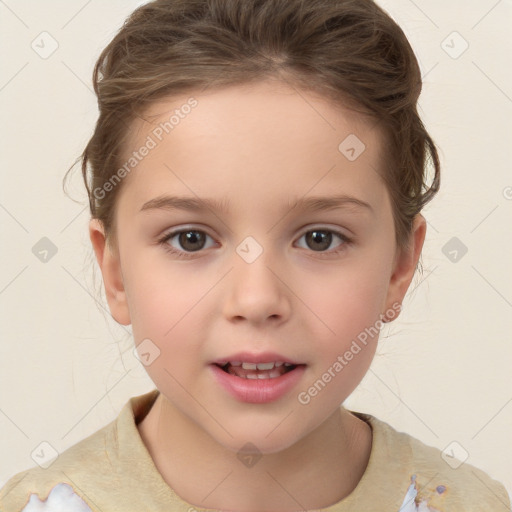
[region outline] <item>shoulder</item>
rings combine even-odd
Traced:
[[[139,484],[143,484],[149,491],[160,490],[162,486],[150,457],[140,438],[137,428],[137,421],[145,415],[156,399],[158,392],[155,390],[143,395],[130,398],[116,419],[91,435],[61,453],[50,463],[42,467],[37,466],[21,472],[13,476],[0,491],[0,512],[33,512],[41,510],[70,510],[82,512],[93,512],[121,510],[128,510],[136,502],[135,510],[142,506],[144,495],[136,491]]]
[[[493,479],[483,471],[465,461],[456,458],[467,459],[468,455],[459,443],[453,442],[444,450],[429,446],[406,433],[398,431],[386,423],[370,415],[356,413],[371,424],[377,448],[390,462],[389,466],[395,466],[404,478],[409,478],[407,493],[411,505],[419,508],[402,508],[402,512],[417,510],[428,510],[448,512],[457,511],[474,512],[486,510],[509,512],[511,508],[510,501],[507,491],[501,483]],[[404,505],[407,506],[407,499],[404,495]],[[421,508],[422,503],[430,509]]]
[[[32,467],[11,477],[0,491],[0,511],[5,512],[13,512],[42,510],[40,502],[48,500],[47,507],[54,503],[61,503],[74,504],[73,510],[78,510],[86,512],[92,510],[85,504],[86,496],[81,484],[85,481],[92,483],[104,481],[106,475],[116,470],[111,457],[116,454],[106,452],[105,447],[112,447],[115,442],[115,421],[85,439],[72,446],[60,454],[49,465]]]

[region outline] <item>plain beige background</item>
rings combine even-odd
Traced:
[[[391,425],[487,471],[512,491],[512,342],[512,238],[512,70],[510,66],[512,14],[512,0],[380,0],[382,4],[405,30],[418,56],[425,79],[420,109],[425,123],[439,147],[443,166],[442,191],[425,212],[429,227],[423,259],[424,273],[417,275],[402,316],[383,331],[377,357],[363,382],[346,403],[347,407],[374,414]],[[0,213],[2,249],[0,276],[1,339],[0,352],[0,487],[15,473],[36,464],[30,455],[41,450],[60,452],[112,421],[129,397],[151,390],[154,386],[133,354],[129,328],[119,327],[109,316],[97,276],[94,282],[92,251],[87,234],[88,212],[78,166],[71,180],[69,191],[79,204],[65,196],[61,187],[62,176],[82,150],[96,122],[97,108],[90,81],[94,61],[131,11],[142,2],[131,0],[50,0],[44,1],[0,0],[0,106],[2,114],[0,141]],[[45,236],[58,252],[49,252],[45,263],[36,256]]]

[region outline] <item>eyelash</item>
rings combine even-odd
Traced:
[[[211,236],[199,229],[187,228],[189,229],[180,229],[166,234],[157,242],[169,253],[181,259],[190,259],[195,257],[196,253],[200,253],[201,250],[190,252],[177,250],[171,246],[170,246],[168,242],[177,235],[188,232],[196,232],[206,234],[207,236]],[[352,240],[345,235],[337,231],[331,229],[317,228],[313,228],[303,233],[299,238],[299,239],[309,233],[316,231],[333,234],[341,239],[343,243],[337,249],[328,251],[310,251],[321,257],[327,257],[338,254],[346,250],[348,246],[352,244]]]

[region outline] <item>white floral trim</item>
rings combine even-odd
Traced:
[[[45,500],[41,501],[38,495],[32,493],[28,502],[21,512],[92,512],[89,506],[74,492],[72,487],[66,483],[59,483],[54,486]]]
[[[427,500],[423,500],[417,504],[417,497],[418,491],[416,487],[416,475],[412,475],[411,479],[411,483],[406,493],[405,497],[401,506],[398,512],[439,512],[438,509],[429,507]]]

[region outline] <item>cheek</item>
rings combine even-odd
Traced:
[[[297,398],[300,404],[307,405],[312,415],[320,417],[326,409],[334,411],[355,389],[368,371],[376,350],[381,324],[380,320],[381,306],[384,299],[384,286],[379,288],[376,284],[379,275],[360,274],[354,271],[346,274],[338,272],[336,280],[332,275],[330,280],[317,288],[311,298],[311,302],[321,321],[315,322],[314,334],[310,343],[315,345],[316,364],[312,366],[308,381]]]
[[[382,323],[380,319],[389,281],[386,277],[389,273],[389,251],[376,250],[340,266],[334,271],[327,274],[317,275],[314,286],[310,289],[309,302],[321,321],[315,322],[317,326],[314,334],[318,364],[313,368],[310,385],[311,395],[306,391],[305,400],[311,400],[312,408],[335,408],[348,397],[360,382],[368,370],[374,356]]]
[[[204,309],[207,299],[207,293],[212,284],[206,281],[204,276],[199,273],[184,272],[177,263],[169,264],[161,255],[157,258],[131,256],[124,263],[126,269],[125,276],[125,289],[132,322],[133,331],[136,342],[145,338],[155,339],[156,344],[174,344],[185,330],[190,337],[198,327],[198,318],[205,314]]]
[[[165,390],[168,397],[178,402],[187,398],[186,393],[183,397],[178,383],[188,383],[203,360],[204,327],[201,323],[211,305],[206,294],[208,287],[193,275],[180,273],[175,270],[163,269],[158,265],[143,266],[133,263],[127,278],[128,285],[127,294],[132,322],[133,337],[136,345],[150,341],[149,345],[157,355],[150,365],[146,365],[145,370],[158,388]]]
[[[364,329],[374,324],[382,311],[382,306],[385,301],[389,281],[386,277],[388,270],[383,263],[367,257],[366,262],[362,259],[354,264],[340,267],[335,271],[315,277],[314,286],[309,285],[308,302],[323,325],[323,338],[328,338],[330,333],[332,339],[338,339],[344,343],[356,336]]]

